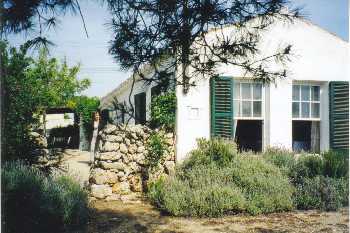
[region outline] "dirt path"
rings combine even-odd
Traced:
[[[348,232],[349,222],[348,216],[349,210],[344,208],[337,212],[303,211],[298,211],[265,215],[255,217],[249,216],[239,215],[213,219],[207,218],[188,218],[172,217],[163,215],[149,204],[145,203],[131,204],[126,204],[118,201],[112,202],[95,201],[92,204],[95,210],[91,221],[84,232],[93,233],[123,233],[143,232],[166,233],[197,233],[222,232],[269,233],[276,233],[303,232],[307,233],[316,232],[333,233]]]
[[[89,159],[90,154],[86,151],[74,150],[68,149],[63,152],[63,166],[66,167],[68,174],[69,174],[76,178],[82,185],[86,185],[88,182],[90,170]]]

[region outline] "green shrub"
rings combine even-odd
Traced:
[[[322,154],[322,155],[324,162],[324,175],[326,176],[339,178],[340,177],[348,177],[349,171],[349,165],[348,158],[349,154],[344,151],[329,151]]]
[[[163,163],[165,158],[165,153],[168,152],[168,149],[163,133],[159,132],[154,132],[149,138],[147,144],[148,154],[146,159],[150,167],[151,168],[152,168],[156,167],[159,163]]]
[[[296,193],[294,199],[295,204],[298,209],[309,209],[332,210],[336,210],[343,206],[348,206],[348,197],[349,193],[348,188],[348,180],[343,178],[337,179],[328,177],[320,176],[315,176],[317,177],[303,179],[303,181],[296,185]]]
[[[18,162],[4,164],[1,171],[3,190],[2,200],[3,205],[2,216],[2,226],[5,232],[53,232],[85,225],[88,219],[88,197],[87,192],[83,191],[78,184],[69,177],[64,176],[55,178],[47,177],[36,169]]]
[[[256,156],[249,155],[241,156],[236,154],[235,147],[230,143],[225,142],[221,140],[214,140],[210,141],[203,140],[199,141],[199,148],[191,153],[189,158],[178,168],[175,176],[156,182],[150,186],[149,195],[150,199],[158,206],[165,211],[173,215],[180,216],[207,216],[211,217],[220,216],[228,213],[247,212],[254,215],[262,213],[266,213],[289,210],[293,208],[292,196],[293,188],[290,184],[287,177],[282,174],[277,167]],[[219,157],[223,154],[223,158]]]
[[[323,165],[323,161],[321,156],[315,155],[303,154],[305,155],[302,155],[297,159],[295,164],[291,168],[290,173],[289,171],[289,176],[294,184],[299,183],[305,178],[312,178],[319,175],[323,175],[323,170],[324,172]]]
[[[200,166],[195,168],[189,173],[184,174],[166,179],[159,180],[151,185],[148,195],[154,203],[163,210],[175,216],[207,216],[212,217],[221,216],[227,213],[234,212],[241,212],[245,207],[245,197],[239,188],[233,184],[222,179],[223,174],[220,174],[220,169],[214,165],[209,166]]]
[[[151,105],[151,123],[154,127],[158,127],[163,126],[170,130],[174,130],[175,124],[176,99],[176,94],[172,91],[173,92],[168,92],[158,96],[156,96],[152,98]]]
[[[183,163],[183,169],[189,169],[195,166],[200,165],[206,165],[211,163],[215,163],[221,166],[225,166],[231,162],[234,158],[237,153],[237,148],[236,144],[232,141],[225,140],[221,139],[217,139],[207,140],[202,138],[197,140],[197,149],[191,151],[189,156]]]
[[[283,174],[289,175],[289,174],[291,170],[295,165],[296,161],[293,152],[292,152],[288,150],[275,147],[271,147],[266,150],[263,154],[263,158],[267,161],[273,164],[279,168]]]
[[[293,208],[292,199],[293,187],[291,186],[287,177],[283,175],[277,167],[264,161],[263,159],[250,156],[237,156],[237,157],[228,168],[232,174],[234,183],[243,190],[247,200],[247,211],[251,214],[255,214],[275,212],[289,210]]]

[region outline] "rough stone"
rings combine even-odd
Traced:
[[[137,152],[139,153],[143,153],[145,151],[145,147],[143,146],[141,146],[137,148]]]
[[[138,147],[143,146],[143,142],[140,140],[139,139],[136,143],[136,144]]]
[[[131,133],[131,137],[136,140],[138,139],[138,137],[136,133]]]
[[[173,133],[168,133],[164,136],[169,139],[173,139]]]
[[[100,185],[95,184],[91,185],[91,195],[96,198],[101,199],[102,199],[108,196],[112,195],[112,188],[110,186],[106,185]]]
[[[173,145],[174,142],[172,138],[166,138],[165,141],[166,144],[170,146]]]
[[[131,191],[136,192],[142,192],[143,188],[142,187],[142,177],[139,173],[138,175],[131,176],[129,180],[130,186]]]
[[[107,161],[108,160],[115,161],[121,158],[121,153],[117,151],[118,152],[110,152],[98,153],[98,159],[101,160]]]
[[[138,149],[136,145],[133,144],[129,146],[128,151],[132,154],[134,154],[137,150]]]
[[[118,143],[114,143],[107,141],[106,141],[103,146],[102,151],[107,152],[113,151],[117,151],[119,149],[119,145]]]
[[[107,135],[104,140],[111,142],[119,142],[120,140],[119,141],[120,136],[109,134],[111,135]]]
[[[128,194],[130,191],[130,186],[128,182],[124,181],[125,182],[119,182],[113,185],[112,190],[113,193],[122,194]]]
[[[112,124],[107,124],[104,129],[104,133],[109,134],[110,134],[117,129],[117,126]]]
[[[118,177],[121,178],[119,177],[124,177],[125,175],[125,173],[121,171],[120,170],[117,174]]]
[[[140,172],[141,171],[141,167],[135,162],[130,162],[129,166],[132,171],[135,172]]]
[[[117,201],[121,200],[121,195],[113,193],[112,194],[112,195],[106,197],[106,201]]]
[[[109,163],[110,162],[101,161],[100,164],[101,167],[105,169],[109,169],[124,170],[125,166],[123,163],[119,162],[115,162]]]
[[[118,182],[118,178],[117,174],[108,170],[104,170],[100,168],[95,168],[91,173],[90,178],[90,182],[97,184],[113,184],[117,182]]]
[[[167,174],[174,174],[175,170],[175,162],[173,161],[167,161],[164,163],[165,171]]]
[[[108,185],[114,194],[112,196],[109,192],[106,196],[102,191],[98,192],[103,186],[97,190],[98,194],[99,198],[104,198],[107,200],[119,200],[130,201],[129,195],[140,194],[143,190],[144,185],[157,179],[162,176],[166,176],[174,173],[175,164],[173,133],[165,133],[161,130],[156,131],[164,135],[165,140],[169,150],[165,156],[165,162],[158,164],[157,169],[148,169],[147,162],[147,154],[149,153],[147,149],[147,141],[150,135],[154,131],[145,126],[139,125],[131,126],[119,125],[115,127],[109,125],[101,130],[103,137],[99,136],[99,145],[96,157],[95,164],[90,177],[90,183],[94,185]]]
[[[128,149],[125,144],[121,143],[123,144],[120,144],[119,150],[121,151],[119,152],[126,154],[128,151]]]
[[[145,158],[144,154],[140,153],[136,154],[134,156],[134,161],[141,165],[144,165],[145,163]]]

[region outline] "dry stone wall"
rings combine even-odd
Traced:
[[[91,168],[90,181],[91,196],[95,198],[110,200],[122,199],[126,197],[132,195],[136,196],[144,191],[150,181],[173,172],[175,166],[174,137],[173,133],[166,133],[160,130],[155,130],[164,136],[167,148],[164,156],[164,160],[158,164],[156,168],[149,168],[147,157],[149,152],[147,147],[149,138],[154,131],[147,127],[142,125],[129,125],[131,126],[107,124],[99,133],[97,144],[97,151],[95,156],[95,160]]]

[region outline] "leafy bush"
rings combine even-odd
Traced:
[[[294,155],[291,151],[288,150],[275,147],[271,147],[266,150],[263,154],[263,158],[267,161],[275,165],[280,168],[281,172],[284,174],[289,175],[290,171],[295,165],[296,161]]]
[[[211,163],[215,163],[221,166],[225,166],[231,162],[234,158],[237,153],[237,146],[233,141],[229,141],[221,139],[214,139],[210,140],[202,139],[197,139],[197,146],[198,148],[190,152],[189,158],[184,161],[183,165],[183,169],[191,168],[198,165],[207,165]]]
[[[148,141],[147,143],[148,155],[146,159],[150,167],[155,167],[160,163],[162,163],[165,158],[164,159],[166,151],[167,153],[168,148],[166,145],[165,139],[163,134],[159,132],[155,132],[150,136]]]
[[[151,122],[154,127],[157,127],[164,126],[168,129],[173,130],[175,126],[175,122],[176,100],[176,96],[175,92],[168,92],[166,93],[152,98],[151,105]]]
[[[148,194],[152,201],[163,210],[175,216],[207,216],[211,217],[220,216],[226,213],[233,212],[241,212],[245,206],[245,198],[238,187],[231,183],[227,183],[221,180],[222,176],[221,172],[225,173],[227,171],[222,171],[216,166],[211,165],[198,167],[186,174],[187,178],[179,176],[159,180],[151,185]]]
[[[250,155],[244,156],[236,155],[236,150],[232,148],[232,144],[221,140],[214,140],[212,141],[200,140],[198,149],[193,151],[190,156],[183,165],[177,168],[177,172],[175,176],[155,182],[149,189],[149,196],[154,203],[165,211],[173,215],[180,216],[220,216],[228,213],[247,212],[251,214],[267,213],[279,211],[289,210],[293,208],[292,196],[293,188],[288,181],[287,177],[283,176],[277,167],[255,156]],[[223,158],[219,158],[222,153]]]
[[[2,116],[3,124],[2,132],[3,136],[2,151],[1,155],[3,160],[27,159],[29,162],[32,158],[29,152],[32,148],[28,135],[32,127],[39,125],[39,115],[43,113],[48,108],[60,106],[65,106],[69,100],[89,87],[90,83],[89,79],[77,79],[77,75],[79,71],[79,66],[69,67],[66,62],[60,63],[57,59],[48,57],[48,52],[45,50],[40,51],[36,58],[28,57],[28,44],[20,47],[20,49],[13,48],[9,48],[6,43],[0,41],[0,48],[1,64],[3,79],[3,102]]]
[[[304,154],[306,155],[301,155],[296,161],[294,165],[293,167],[292,165],[290,172],[289,171],[289,176],[291,180],[294,184],[299,183],[305,178],[312,178],[319,175],[323,175],[323,162],[322,158],[318,155],[314,155]]]
[[[99,98],[97,97],[91,97],[85,96],[81,95],[83,96],[77,96],[73,97],[69,102],[68,100],[67,106],[75,110],[78,116],[82,117],[83,128],[84,127],[88,135],[89,139],[92,134],[92,129],[93,129],[92,125],[93,123],[92,114],[97,111],[100,104]]]
[[[3,190],[2,201],[3,205],[2,216],[2,228],[7,232],[54,232],[59,230],[72,228],[86,224],[88,217],[88,193],[81,189],[78,183],[72,180],[70,177],[64,176],[54,178],[45,176],[36,169],[23,164],[19,162],[12,163],[7,163],[3,166],[1,171]]]
[[[344,151],[329,151],[322,154],[324,162],[324,175],[326,176],[339,178],[340,177],[348,177],[349,173],[349,164],[348,159],[349,153],[348,153]]]
[[[323,153],[321,156],[315,155],[302,154],[298,159],[294,159],[290,152],[281,150],[274,150],[264,153],[264,158],[268,161],[278,166],[285,175],[286,173],[296,188],[294,199],[295,206],[299,209],[309,209],[336,210],[342,206],[348,206],[348,198],[349,194],[348,185],[348,160],[346,155],[338,152],[331,151]]]
[[[349,195],[348,186],[348,180],[343,178],[339,179],[321,176],[317,176],[312,178],[306,178],[300,183],[296,185],[296,194],[294,198],[295,205],[299,209],[311,209],[332,210],[336,210],[343,206],[348,206],[348,193]]]

